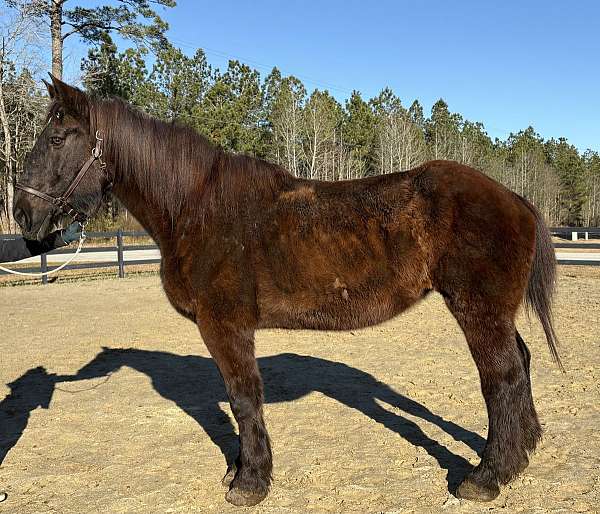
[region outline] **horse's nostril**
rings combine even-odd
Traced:
[[[30,219],[28,215],[21,207],[15,206],[13,214],[14,214],[14,218],[20,226],[23,231],[26,232],[30,230],[30,223],[31,225]]]

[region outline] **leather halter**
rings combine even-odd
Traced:
[[[88,215],[79,211],[68,201],[71,196],[82,180],[94,162],[98,160],[100,163],[100,168],[104,171],[106,167],[106,163],[101,159],[102,153],[101,143],[103,139],[99,137],[99,131],[96,131],[96,144],[89,159],[83,165],[65,192],[59,197],[55,197],[25,185],[19,183],[15,184],[15,188],[26,192],[44,200],[49,203],[58,208],[59,213],[69,215],[75,222],[84,223],[87,219]]]

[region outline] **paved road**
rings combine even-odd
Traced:
[[[600,252],[563,252],[559,251],[555,253],[558,261],[571,260],[583,260],[600,261]]]
[[[78,255],[74,262],[108,262],[117,260],[117,254],[115,250],[114,252],[97,252],[83,253]],[[600,261],[600,252],[587,251],[575,252],[571,252],[557,251],[557,258],[559,261],[566,260],[587,260]],[[159,250],[131,250],[123,252],[125,261],[159,259],[160,255]],[[60,264],[69,258],[72,254],[52,254],[47,256],[49,264]],[[29,262],[35,264],[39,263],[39,257],[34,257],[20,262]]]

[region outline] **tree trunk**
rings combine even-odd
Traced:
[[[50,11],[51,44],[52,50],[52,74],[56,77],[62,80],[63,62],[63,50],[62,27],[62,13],[64,0],[51,0]]]
[[[0,120],[2,127],[4,138],[4,155],[5,163],[6,185],[6,213],[8,224],[8,229],[10,233],[14,232],[15,224],[13,216],[14,190],[13,191],[14,177],[13,167],[12,144],[12,140],[7,112],[5,106],[3,81],[2,70],[0,70]]]

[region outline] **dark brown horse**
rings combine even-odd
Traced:
[[[189,128],[152,119],[116,99],[97,100],[55,79],[48,88],[53,101],[46,126],[30,155],[15,201],[15,215],[26,236],[43,238],[61,216],[51,197],[59,197],[79,180],[68,201],[69,207],[82,214],[93,214],[110,188],[154,238],[162,253],[161,275],[165,292],[175,309],[198,325],[203,340],[221,372],[240,433],[240,456],[226,477],[227,500],[236,505],[254,505],[266,497],[271,482],[272,460],[269,439],[263,418],[263,388],[254,353],[254,332],[261,328],[345,330],[373,325],[394,317],[436,289],[441,295],[463,330],[480,375],[489,418],[489,434],[480,464],[466,476],[456,493],[463,498],[488,501],[499,495],[499,485],[509,482],[528,465],[528,457],[542,434],[533,403],[529,373],[530,353],[515,327],[514,319],[524,297],[540,318],[553,354],[557,360],[550,305],[556,267],[549,233],[534,206],[474,169],[453,162],[433,161],[407,172],[333,183],[297,179],[280,167],[258,159],[224,152]],[[80,173],[95,146],[104,155],[94,160],[84,176]]]

